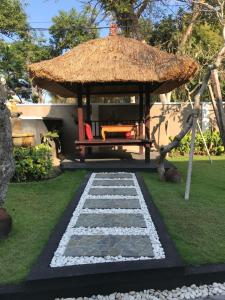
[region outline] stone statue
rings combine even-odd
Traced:
[[[13,174],[14,170],[13,150],[12,137],[10,117],[10,112],[6,106],[7,96],[7,88],[6,84],[5,79],[0,77],[0,239],[7,236],[11,228],[12,221],[9,215],[3,207],[4,204],[9,182]]]

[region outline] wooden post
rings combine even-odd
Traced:
[[[83,141],[85,136],[84,133],[84,115],[83,111],[82,94],[82,86],[80,85],[78,85],[77,90],[78,108],[78,135],[79,141]],[[85,148],[84,146],[80,146],[80,161],[83,162],[85,161]]]
[[[150,140],[150,100],[151,102],[150,94],[150,90],[148,85],[146,85],[145,88],[145,138],[149,140]],[[145,160],[146,162],[150,162],[150,142],[145,148]]]
[[[90,90],[89,86],[87,86],[86,95],[86,122],[91,125],[90,122],[91,124],[91,112],[90,97]]]
[[[139,138],[142,139],[143,139],[143,102],[144,104],[143,97],[143,85],[140,85],[139,88]],[[139,150],[139,154],[143,154],[143,146],[140,146]]]
[[[150,94],[150,90],[148,85],[146,85],[145,90],[145,100],[146,98],[145,107],[145,134],[146,138],[150,140],[150,105],[151,99]]]
[[[86,93],[86,121],[92,128],[91,117],[91,110],[90,95],[90,88],[91,87],[87,86]],[[90,147],[89,146],[87,150],[89,155],[91,155],[92,151],[92,148]]]

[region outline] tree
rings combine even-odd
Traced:
[[[37,62],[46,59],[51,58],[51,48],[42,44],[42,43],[38,41],[34,41],[30,37],[22,40],[12,42],[0,41],[0,73],[4,75],[8,86],[19,98],[30,99],[32,93],[31,86],[27,69],[27,65],[30,63]]]
[[[96,29],[95,18],[93,18],[93,14],[96,14],[91,12],[88,6],[79,14],[74,8],[67,12],[61,10],[58,16],[52,17],[53,24],[50,28],[51,40],[50,38],[51,47],[52,45],[54,55],[59,55],[68,50],[79,44],[94,38],[98,37],[98,30]]]
[[[195,134],[196,130],[196,126],[200,111],[200,100],[203,94],[206,90],[210,80],[212,77],[216,99],[213,100],[214,107],[219,129],[224,146],[225,146],[225,113],[223,108],[222,99],[222,95],[219,82],[218,70],[221,66],[225,56],[225,19],[224,15],[225,1],[218,0],[212,1],[208,1],[201,0],[197,1],[191,1],[201,6],[201,9],[204,8],[204,13],[207,9],[211,16],[212,12],[216,18],[216,21],[221,24],[221,29],[223,36],[223,43],[221,48],[214,54],[214,58],[212,63],[208,64],[204,77],[201,82],[197,88],[193,98],[194,100],[194,108],[192,113],[188,120],[187,124],[182,130],[174,139],[170,144],[166,146],[161,148],[160,153],[159,163],[158,170],[162,179],[165,173],[164,165],[164,161],[166,154],[179,145],[180,140],[188,133],[192,127],[192,135],[190,155],[189,162],[186,185],[185,198],[186,200],[189,199],[190,187],[192,168],[192,164],[194,149]]]
[[[7,93],[6,83],[2,77],[0,83],[0,129],[1,127],[0,134],[0,189],[0,207],[2,207],[4,203],[8,185],[8,183],[14,171],[14,163],[12,153],[12,136],[11,131],[10,114],[8,108],[6,107]]]
[[[10,118],[10,114],[8,109],[6,106],[7,95],[7,91],[6,82],[1,75],[0,86],[0,146],[0,206],[1,208],[4,204],[9,181],[13,173],[14,169],[14,164],[12,154],[12,139]],[[23,35],[27,25],[26,20],[25,14],[21,5],[20,1],[16,0],[2,0],[0,3],[0,33],[9,37],[14,35],[21,36]]]
[[[132,37],[140,40],[143,39],[143,34],[146,33],[146,28],[143,23],[144,18],[144,14],[147,14],[147,11],[151,11],[152,3],[155,0],[135,0],[137,1],[130,0],[109,0],[111,1],[105,0],[90,0],[87,2],[95,7],[99,7],[99,11],[104,12],[105,16],[109,14],[111,15],[123,32],[126,37]]]
[[[1,0],[0,3],[0,34],[7,36],[7,37],[11,37],[16,35],[20,37],[24,37],[25,36],[28,29],[28,27],[27,18],[20,0]]]

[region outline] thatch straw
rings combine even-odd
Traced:
[[[96,83],[104,83],[121,82],[128,83],[136,82],[144,83],[161,82],[160,89],[155,90],[155,93],[159,93],[168,92],[186,82],[196,73],[198,66],[193,60],[187,57],[170,54],[136,40],[119,36],[109,36],[109,37],[92,40],[79,45],[65,54],[55,58],[30,65],[29,68],[31,78],[33,78],[34,83],[44,88],[64,96],[71,96],[71,93],[61,86],[62,83],[79,83],[83,84]]]

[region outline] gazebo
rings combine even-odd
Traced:
[[[160,94],[169,92],[187,82],[196,72],[198,67],[197,63],[188,57],[170,54],[162,51],[143,42],[116,34],[115,28],[111,28],[111,33],[108,37],[91,40],[77,46],[68,52],[62,55],[52,59],[33,64],[29,66],[30,75],[34,84],[55,94],[65,97],[73,97],[77,96],[78,104],[78,139],[75,143],[80,149],[80,158],[83,162],[85,158],[85,148],[92,146],[119,145],[137,145],[145,147],[145,160],[149,162],[151,142],[149,132],[149,114],[150,112],[151,94]],[[144,124],[145,130],[140,130],[139,135],[132,139],[86,139],[85,134],[84,122],[90,123],[90,99],[91,95],[135,95],[139,94],[139,128],[142,129]],[[86,120],[84,120],[83,101],[83,96],[86,96]]]

